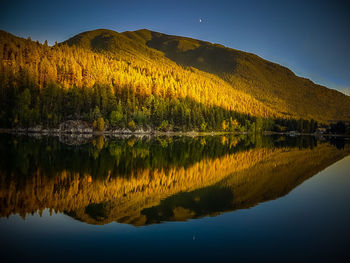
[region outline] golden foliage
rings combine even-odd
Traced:
[[[52,81],[58,82],[68,89],[74,86],[91,88],[96,82],[112,86],[115,93],[126,89],[145,96],[152,94],[164,97],[189,98],[209,106],[217,105],[227,110],[234,110],[239,112],[263,117],[270,116],[278,116],[273,111],[257,100],[241,91],[233,89],[231,85],[214,75],[192,68],[184,68],[147,46],[137,50],[130,51],[129,45],[134,45],[125,40],[129,44],[115,52],[94,52],[81,45],[69,46],[65,44],[49,47],[27,40],[15,37],[5,32],[0,32],[0,51],[1,57],[0,72],[5,76],[13,76],[19,79],[24,72],[29,73],[29,77],[42,88],[48,83]]]

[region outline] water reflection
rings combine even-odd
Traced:
[[[40,213],[48,207],[51,211],[64,213],[78,220],[91,224],[106,224],[114,221],[131,224],[138,226],[166,221],[180,221],[209,215],[213,216],[226,211],[250,207],[262,202],[283,196],[304,181],[350,153],[349,145],[342,141],[321,142],[312,137],[233,136],[179,137],[108,138],[100,137],[78,141],[67,138],[56,138],[50,137],[36,138],[1,135],[0,140],[1,147],[0,158],[0,217],[7,217],[13,214],[20,214],[24,219],[27,214]]]

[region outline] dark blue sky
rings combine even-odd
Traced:
[[[30,38],[43,42],[46,38],[51,44],[56,41],[60,42],[80,32],[100,28],[108,28],[119,32],[144,28],[169,34],[187,36],[225,45],[234,48],[256,54],[264,58],[288,67],[294,71],[297,75],[309,78],[315,82],[323,85],[350,93],[350,0],[336,1],[262,1],[222,1],[218,0],[184,1],[180,0],[174,1],[130,0],[116,1],[102,0],[66,1],[62,0],[55,2],[48,1],[22,0],[13,1],[2,0],[0,12],[0,28],[16,35]]]

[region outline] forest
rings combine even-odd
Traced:
[[[0,128],[25,128],[37,126],[52,128],[67,120],[82,120],[88,122],[95,130],[116,129],[126,128],[132,130],[141,129],[165,131],[234,131],[241,132],[284,131],[293,130],[308,133],[315,132],[319,122],[313,119],[304,119],[295,115],[281,113],[264,104],[248,94],[233,88],[226,81],[212,74],[190,67],[181,66],[165,57],[157,50],[128,42],[124,36],[117,39],[118,53],[90,49],[77,45],[62,43],[49,46],[47,42],[41,44],[30,39],[19,38],[0,30]],[[106,39],[102,38],[99,43],[103,46]]]

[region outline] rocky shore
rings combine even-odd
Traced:
[[[4,133],[27,134],[32,134],[55,135],[62,135],[66,134],[67,135],[71,134],[82,135],[107,134],[149,134],[157,132],[151,129],[142,129],[132,130],[124,128],[122,129],[106,129],[103,131],[94,130],[92,126],[88,122],[77,120],[70,120],[62,123],[58,127],[54,128],[47,128],[39,125],[37,126],[26,128],[20,128],[22,127],[7,129],[0,129],[0,132]]]
[[[134,130],[125,128],[119,129],[115,129],[107,127],[103,131],[95,130],[90,123],[79,120],[70,120],[61,123],[59,127],[51,128],[47,128],[39,125],[37,126],[26,128],[0,128],[0,133],[27,135],[37,137],[45,135],[72,138],[89,138],[100,135],[109,136],[130,136],[135,135],[141,136],[160,135],[171,136],[182,135],[194,137],[195,136],[213,135],[236,134],[249,134],[246,132],[215,132],[181,131],[161,131],[153,129],[149,126],[146,130],[142,128]],[[321,137],[349,137],[349,135],[339,134],[300,133],[296,132],[279,132],[265,131],[261,134],[268,135],[287,135],[292,137],[297,136],[305,135]]]

